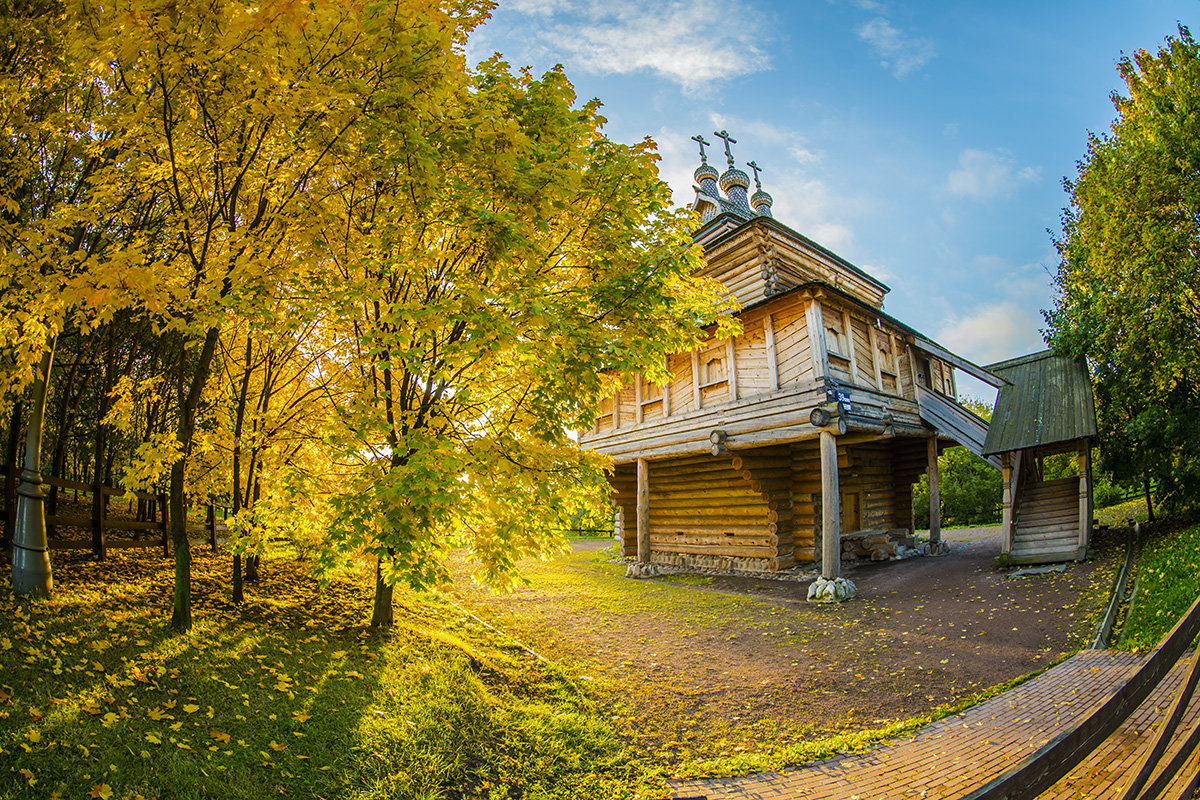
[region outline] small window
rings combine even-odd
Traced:
[[[725,372],[723,359],[719,358],[713,358],[704,363],[703,380],[704,384],[709,384],[725,379]]]

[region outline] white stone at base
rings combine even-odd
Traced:
[[[829,603],[836,603],[851,599],[856,596],[856,585],[848,579],[842,578],[828,579],[821,577],[815,580],[809,587],[807,598],[810,602]]]
[[[660,574],[660,570],[655,564],[638,562],[635,561],[628,566],[625,577],[634,578],[646,578],[655,577]]]

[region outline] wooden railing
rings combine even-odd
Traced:
[[[46,523],[52,532],[58,526],[82,528],[91,532],[91,540],[52,537],[50,543],[51,549],[91,548],[101,556],[109,543],[107,531],[131,532],[140,538],[118,540],[121,546],[154,546],[161,543],[165,555],[169,554],[168,499],[166,493],[132,492],[119,488],[86,483],[63,478],[43,477],[43,483],[57,493],[60,505],[64,489],[73,493],[73,500],[78,501],[79,495],[91,496],[90,513],[86,514],[46,514]],[[206,535],[212,550],[217,548],[219,534],[228,533],[226,522],[230,510],[228,506],[210,502],[197,507],[203,515],[203,522],[192,521],[190,513],[187,524],[189,536]],[[0,471],[4,478],[3,502],[0,506],[0,517],[3,521],[3,540],[7,544],[12,538],[20,469],[14,465],[2,465]],[[112,517],[109,513],[110,497],[128,498],[131,494],[139,503],[138,518]],[[157,534],[141,540],[140,533],[149,531]],[[129,509],[132,514],[134,499],[129,499]]]
[[[1200,598],[1138,669],[1099,706],[1069,730],[1064,732],[1014,767],[966,796],[963,800],[1033,800],[1070,772],[1114,732],[1142,703],[1176,665],[1200,632]],[[1121,800],[1148,800],[1159,797],[1200,743],[1200,726],[1187,738],[1169,764],[1159,765],[1190,701],[1200,674],[1200,655],[1198,651],[1169,715],[1163,720],[1155,744],[1146,754],[1138,771],[1130,775]],[[1173,797],[1190,797],[1200,783],[1199,774]],[[1158,777],[1147,788],[1146,784],[1157,769]]]

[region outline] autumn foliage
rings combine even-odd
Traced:
[[[513,72],[498,56],[470,68],[462,55],[469,32],[485,19],[491,3],[394,0],[371,5],[276,0],[255,4],[177,0],[16,4],[3,19],[0,161],[0,392],[9,408],[7,462],[20,462],[20,430],[40,425],[49,443],[42,471],[136,490],[168,486],[175,565],[173,624],[191,626],[190,549],[184,522],[187,500],[215,498],[232,505],[233,597],[239,599],[268,538],[293,538],[316,551],[326,572],[366,556],[377,570],[374,624],[391,624],[391,585],[443,582],[447,549],[465,546],[491,584],[511,582],[520,557],[550,553],[570,515],[598,503],[602,462],[579,449],[567,431],[588,425],[609,375],[657,369],[664,354],[690,345],[721,310],[712,286],[689,277],[696,264],[688,214],[672,209],[651,142],[623,145],[604,137],[598,102],[578,103],[564,74]]]

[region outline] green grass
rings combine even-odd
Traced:
[[[1200,593],[1200,525],[1180,529],[1156,531],[1145,544],[1137,576],[1137,590],[1123,627],[1119,644],[1119,648],[1136,651],[1153,648],[1192,605]]]
[[[1113,526],[1124,526],[1127,519],[1133,519],[1144,523],[1149,519],[1144,498],[1136,498],[1103,508],[1095,509],[1094,516],[1101,524]]]
[[[397,591],[397,626],[388,633],[373,632],[362,626],[369,608],[368,581],[347,578],[322,589],[296,560],[271,559],[241,609],[226,601],[229,559],[199,551],[194,566],[195,628],[184,635],[169,630],[170,565],[148,551],[120,550],[102,563],[56,554],[55,599],[37,602],[14,598],[5,582],[0,598],[0,798],[160,797],[473,798],[635,797],[661,793],[661,778],[632,759],[607,719],[543,663],[436,597]]]

